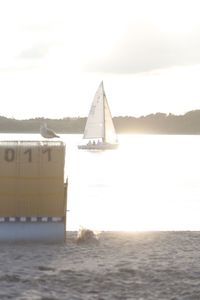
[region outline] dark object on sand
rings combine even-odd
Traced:
[[[89,229],[81,228],[78,232],[77,238],[77,242],[78,244],[85,243],[98,243],[99,241],[96,234],[91,230]]]

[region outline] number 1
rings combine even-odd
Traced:
[[[44,153],[48,153],[48,161],[51,161],[51,149],[49,148],[46,149],[41,152]]]
[[[24,151],[24,154],[28,154],[28,162],[32,162],[32,150],[30,149],[26,149],[28,150]]]

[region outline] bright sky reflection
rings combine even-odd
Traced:
[[[98,153],[80,152],[75,150],[71,154],[71,162],[69,162],[69,178],[71,185],[69,188],[69,205],[70,209],[68,222],[69,228],[79,226],[83,226],[100,230],[200,230],[199,212],[200,204],[199,200],[200,196],[200,184],[198,171],[200,166],[198,159],[198,155],[200,144],[197,136],[178,136],[129,135],[120,137],[121,146],[117,151]]]

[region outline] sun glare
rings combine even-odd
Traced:
[[[194,184],[198,174],[198,165],[194,170],[192,161],[185,161],[185,154],[187,150],[181,151],[186,145],[183,137],[172,136],[135,135],[133,136],[126,135],[120,136],[122,140],[119,148],[116,152],[96,153],[85,153],[83,162],[81,158],[73,168],[80,179],[78,191],[76,186],[72,187],[73,191],[73,204],[75,207],[71,210],[76,212],[76,216],[70,215],[71,220],[79,225],[97,230],[138,231],[169,230],[186,230],[190,229],[195,230],[198,228],[198,213],[200,208],[198,195],[199,187],[198,183]],[[194,157],[198,157],[198,147],[196,147]],[[189,154],[191,150],[189,144],[187,144]],[[169,145],[175,145],[175,147],[169,147]],[[87,170],[87,177],[84,171]],[[90,165],[87,164],[89,158]],[[73,184],[73,175],[71,179]],[[80,157],[83,157],[81,152]]]

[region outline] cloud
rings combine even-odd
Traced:
[[[18,58],[29,59],[39,59],[44,57],[48,54],[49,48],[51,46],[38,44],[30,48],[26,49],[22,51],[21,52],[18,56]]]
[[[82,48],[86,47],[89,53],[88,57],[84,57],[82,66],[84,71],[111,73],[134,73],[148,71],[160,68],[165,68],[175,66],[190,65],[200,63],[200,21],[198,13],[200,8],[200,1],[186,0],[182,1],[176,0],[161,1],[157,0],[153,0],[149,1],[145,0],[137,1],[132,0],[123,2],[119,0],[119,6],[113,4],[114,9],[109,11],[109,14],[104,13],[104,18],[103,25],[99,19],[98,25],[94,22],[97,20],[92,19],[86,28],[84,39],[88,42]],[[96,14],[92,13],[96,17]]]
[[[177,33],[164,33],[160,32],[159,28],[152,27],[145,30],[138,30],[133,29],[128,31],[112,48],[111,52],[101,57],[96,57],[89,61],[83,64],[83,68],[85,71],[109,73],[133,73],[149,71],[156,69],[176,66],[198,64],[200,63],[200,30],[197,30],[191,33],[185,33],[181,34]]]

